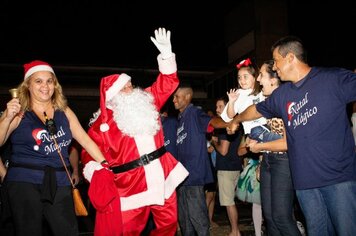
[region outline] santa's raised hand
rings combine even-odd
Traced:
[[[160,52],[163,59],[166,59],[172,57],[172,48],[170,39],[171,33],[169,30],[167,32],[165,28],[159,28],[154,31],[155,35],[155,37],[150,37],[152,41]]]

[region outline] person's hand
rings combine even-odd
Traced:
[[[170,40],[171,32],[168,30],[167,32],[165,28],[160,28],[155,30],[155,37],[150,37],[152,41],[160,52],[163,59],[166,59],[171,57],[172,55],[172,49]]]
[[[109,167],[110,167],[108,162],[105,160],[104,160],[100,163],[104,168],[109,169]]]
[[[208,153],[212,153],[215,149],[212,145],[207,148],[208,152]]]
[[[103,168],[104,168],[101,163],[94,161],[89,161],[85,166],[83,169],[83,175],[86,180],[90,182],[91,182],[92,177],[95,171],[100,170]]]
[[[216,142],[218,142],[218,137],[216,136],[212,136],[211,141]]]
[[[78,171],[73,171],[72,176],[71,174],[72,181],[75,186],[79,183],[80,179]]]
[[[7,108],[4,112],[3,116],[10,120],[13,120],[15,116],[19,115],[23,116],[22,115],[20,111],[21,111],[21,106],[18,98],[14,98],[7,103]]]
[[[246,141],[246,145],[249,149],[249,150],[254,153],[258,153],[262,150],[259,150],[258,145],[255,145],[258,143],[257,140],[252,140],[254,139],[247,138]]]
[[[229,135],[234,134],[239,127],[240,124],[235,122],[230,122],[228,126],[227,125],[226,130]]]
[[[5,178],[5,176],[7,172],[7,170],[0,157],[0,183],[2,183]]]
[[[239,90],[237,89],[230,89],[227,93],[228,99],[229,97],[229,102],[234,102],[238,99],[239,95]]]

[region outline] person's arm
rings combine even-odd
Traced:
[[[234,102],[231,102],[229,101],[226,106],[227,106],[227,115],[231,120],[236,114],[234,110]]]
[[[226,106],[227,106],[227,115],[229,119],[232,119],[236,114],[235,107],[235,103],[239,96],[238,89],[229,89],[231,90],[227,93],[229,100]]]
[[[89,153],[94,160],[101,163],[101,162],[105,161],[105,157],[104,157],[96,143],[92,140],[82,127],[77,117],[72,110],[68,107],[67,108],[65,112],[70,124],[70,128],[74,139]]]
[[[263,151],[282,152],[288,151],[287,150],[287,146],[286,133],[284,128],[283,130],[283,135],[281,139],[279,139],[267,142],[263,142],[259,143],[255,140],[249,140],[248,144],[247,145],[252,152],[257,153]]]
[[[218,152],[223,156],[224,156],[228,153],[229,145],[230,147],[230,142],[226,140],[217,140],[217,138],[212,138],[211,143],[214,147],[217,152]]]
[[[158,28],[160,29],[155,30],[155,37],[151,37],[151,40],[160,52],[157,58],[158,64],[159,74],[155,82],[150,86],[144,89],[148,92],[152,93],[158,110],[162,108],[167,101],[171,95],[177,88],[179,84],[179,78],[177,72],[177,66],[175,54],[172,51],[172,46],[170,40],[170,31],[163,28]]]
[[[221,118],[226,122],[230,122],[236,114],[235,109],[235,103],[239,95],[240,94],[237,94],[235,89],[229,89],[231,90],[227,92],[227,95],[229,99],[228,103],[227,103],[222,112],[220,115]]]
[[[243,156],[248,153],[248,149],[246,145],[246,141],[244,135],[241,140],[240,144],[237,150],[237,155],[241,157],[242,156]]]
[[[79,153],[76,147],[72,146],[70,149],[69,158],[70,164],[72,168],[72,175],[71,177],[73,181],[74,185],[76,185],[78,184],[80,180],[79,173]]]
[[[225,122],[222,118],[218,117],[214,117],[210,120],[209,125],[215,128],[227,128],[229,125],[229,123]]]
[[[262,114],[261,114],[257,111],[256,106],[254,103],[253,105],[251,105],[242,112],[233,118],[233,119],[230,123],[227,128],[227,132],[230,134],[234,133],[237,129],[239,127],[239,123],[246,121],[254,120],[262,117]]]
[[[285,138],[282,138],[277,140],[266,142],[260,143],[256,143],[258,142],[254,140],[250,140],[252,141],[248,143],[248,146],[251,152],[257,153],[263,151],[282,152],[288,151],[287,150],[287,143]]]
[[[7,171],[3,162],[0,156],[0,184],[4,179]]]
[[[0,118],[0,146],[4,145],[10,135],[13,131],[19,124],[21,120],[20,109],[21,111],[21,106],[18,99],[14,98],[8,102],[7,105],[7,109],[5,110]]]

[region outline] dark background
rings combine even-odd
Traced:
[[[300,37],[309,51],[309,61],[311,66],[337,66],[353,70],[356,66],[356,1],[346,0],[333,1],[273,0],[198,1],[137,1],[103,0],[99,1],[69,0],[35,1],[1,0],[0,6],[0,110],[4,109],[9,98],[8,89],[20,83],[23,77],[23,64],[36,59],[47,61],[54,66],[71,107],[76,113],[83,124],[87,123],[88,118],[99,106],[99,90],[100,78],[112,73],[126,73],[132,76],[135,85],[146,86],[155,80],[157,65],[156,57],[158,52],[150,39],[157,27],[164,27],[172,31],[172,47],[177,56],[178,69],[181,81],[187,78],[192,84],[195,91],[199,89],[204,90],[209,82],[205,75],[199,77],[202,71],[217,74],[221,71],[233,71],[225,76],[226,82],[218,82],[213,85],[214,92],[207,91],[207,97],[194,102],[202,107],[215,110],[215,99],[225,94],[227,89],[233,87],[232,83],[236,83],[236,73],[234,65],[228,62],[227,48],[232,42],[231,35],[240,33],[241,37],[248,31],[259,28],[257,21],[248,11],[255,12],[255,9],[241,7],[280,2],[285,3],[285,9],[264,8],[271,17],[278,16],[281,11],[286,12],[287,16],[289,33]],[[227,22],[228,16],[235,8],[240,9],[241,16],[247,16],[241,21]],[[78,96],[75,89],[71,94],[71,88],[79,88],[90,90],[98,93],[88,96]],[[267,47],[272,46],[268,42]]]
[[[307,1],[289,0],[289,26],[290,32],[302,38],[309,52],[309,60],[312,65],[327,66],[333,66],[344,67],[352,70],[356,68],[356,37],[355,33],[356,25],[356,2],[343,0],[335,1]]]
[[[229,8],[230,4],[216,3],[212,5],[193,3],[197,6],[179,1],[168,1],[160,3],[156,1],[113,1],[23,1],[2,1],[0,6],[1,12],[0,24],[1,28],[1,62],[8,63],[22,63],[38,58],[48,61],[53,64],[62,65],[79,65],[156,68],[157,64],[155,59],[158,51],[150,40],[150,36],[154,36],[154,29],[164,27],[172,31],[172,41],[173,49],[179,57],[180,65],[185,68],[197,69],[206,68],[217,68],[225,63],[225,56],[223,41],[223,15]]]
[[[118,67],[156,68],[156,58],[157,50],[149,38],[157,27],[165,27],[172,31],[172,40],[173,50],[177,55],[180,69],[199,70],[215,70],[227,65],[226,45],[224,37],[224,17],[232,8],[237,7],[242,0],[230,1],[212,1],[213,3],[202,1],[111,1],[107,0],[95,1],[65,1],[61,0],[47,1],[32,1],[2,0],[0,4],[0,63],[21,64],[36,59],[45,60],[55,65],[74,65]],[[330,66],[340,66],[352,69],[356,66],[355,39],[354,32],[356,25],[356,1],[313,1],[279,0],[287,2],[288,20],[290,33],[301,37],[310,51],[310,64]],[[236,22],[236,28],[243,28],[244,22]]]

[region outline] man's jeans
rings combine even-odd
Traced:
[[[307,232],[308,236],[323,236],[327,235],[348,236],[356,235],[356,181],[348,181],[324,187],[295,191],[306,220],[307,226]]]
[[[209,227],[210,229],[210,223],[208,215],[208,211],[205,198],[204,186],[187,186],[183,185],[178,188],[178,213],[179,225],[183,236],[188,236],[192,235],[203,236],[209,236],[210,234]]]
[[[282,136],[276,133],[272,132],[265,126],[257,126],[253,128],[252,128],[249,135],[249,138],[255,140],[259,142],[266,142],[276,140],[282,138]]]

